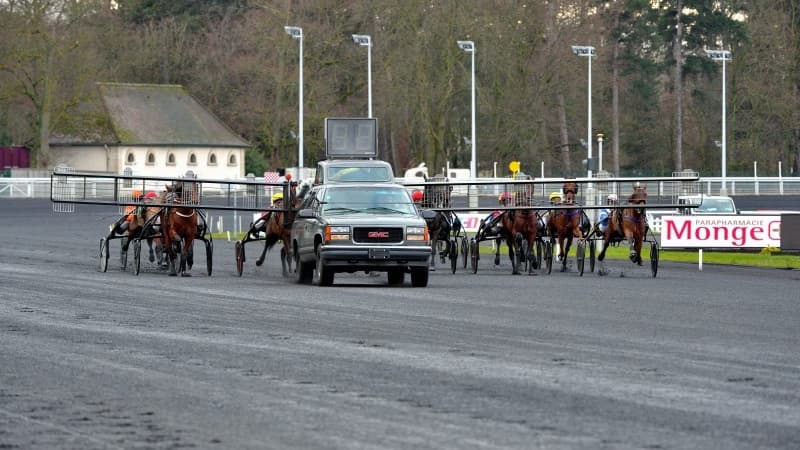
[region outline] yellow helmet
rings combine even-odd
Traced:
[[[552,192],[549,197],[549,200],[552,201],[557,198],[561,200],[562,196],[559,192]]]
[[[131,195],[133,199],[140,199],[142,195],[141,191],[137,190],[133,190]]]
[[[272,195],[272,201],[273,203],[278,201],[283,200],[283,193],[281,192],[277,192]]]

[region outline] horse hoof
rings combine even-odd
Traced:
[[[608,271],[604,270],[600,270],[597,272],[598,276],[606,276],[610,273]]]
[[[255,264],[260,267],[263,263],[263,260],[257,260]]]
[[[191,277],[192,275],[188,273],[183,273],[182,272],[181,277]]]
[[[178,276],[177,275],[177,273],[169,273],[168,275],[172,277]]]

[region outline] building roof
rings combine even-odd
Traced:
[[[121,144],[165,144],[248,147],[251,145],[237,135],[179,85],[126,84],[120,83],[98,83],[98,88],[110,117],[113,129]]]
[[[102,114],[107,116],[91,121],[104,126],[89,130],[84,128],[78,132],[56,133],[51,138],[51,143],[75,144],[80,143],[111,143],[125,145],[157,145],[251,147],[249,143],[234,132],[217,117],[202,105],[181,85],[134,84],[97,82],[97,88],[104,107]]]

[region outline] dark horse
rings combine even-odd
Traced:
[[[533,270],[536,260],[533,250],[536,239],[538,228],[539,217],[535,209],[509,209],[502,214],[503,236],[508,246],[508,251],[512,264],[512,274],[520,274],[520,264],[526,261],[529,274],[534,274]],[[513,199],[513,207],[519,207],[532,206],[532,192],[522,191],[515,193]]]
[[[453,212],[449,211],[434,210],[437,208],[450,208],[450,196],[452,187],[447,185],[426,185],[423,191],[423,197],[420,205],[421,213],[427,224],[431,241],[433,256],[432,254],[430,270],[436,271],[436,260],[437,256],[441,258],[441,262],[444,263],[446,258],[454,248],[452,248],[454,244],[450,241],[450,236],[454,229],[457,230],[460,225],[454,218]],[[440,241],[444,244],[440,250]]]
[[[198,183],[181,181],[172,186],[167,186],[166,203],[169,205],[162,210],[162,235],[169,262],[169,276],[176,276],[179,270],[181,276],[191,276],[188,272],[192,264],[192,254],[193,242],[198,231],[198,210],[191,205],[196,205],[199,200],[199,187]],[[180,264],[176,271],[176,260],[180,254]]]
[[[633,192],[628,200],[628,207],[614,209],[610,217],[603,239],[604,243],[602,250],[598,256],[598,261],[603,261],[607,249],[610,243],[626,240],[630,243],[630,259],[634,263],[642,266],[641,250],[643,241],[647,232],[645,206],[647,198],[646,185],[635,185]]]
[[[549,218],[547,223],[548,233],[551,237],[551,243],[557,239],[559,247],[558,259],[562,262],[561,272],[567,271],[567,256],[574,238],[583,238],[588,232],[590,225],[589,220],[581,208],[568,208],[566,209],[554,209],[550,211]],[[578,185],[574,182],[565,182],[562,186],[564,197],[563,205],[576,205],[575,198],[578,192]]]
[[[265,233],[265,243],[261,255],[256,261],[256,266],[262,266],[267,253],[279,240],[283,244],[280,255],[282,267],[282,275],[287,278],[291,271],[291,228],[294,221],[297,209],[312,185],[310,181],[304,181],[299,185],[292,183],[289,190],[289,199],[278,208],[268,211],[254,226],[255,231]],[[245,241],[250,239],[249,233]]]

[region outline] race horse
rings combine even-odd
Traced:
[[[149,262],[155,262],[157,256],[159,268],[165,263],[164,258],[164,249],[161,237],[159,237],[161,222],[161,207],[145,205],[137,208],[132,214],[129,224],[127,237],[123,245],[123,251],[127,251],[130,243],[136,238],[143,239],[147,242],[149,253]],[[165,203],[168,192],[165,190],[148,202],[158,205]],[[153,246],[155,243],[155,252]]]
[[[625,240],[629,242],[630,248],[629,256],[632,262],[642,266],[641,250],[643,241],[647,232],[647,228],[645,206],[647,198],[646,185],[635,184],[633,188],[633,192],[628,199],[628,206],[614,209],[610,217],[603,239],[603,247],[597,258],[601,263],[604,259],[606,251],[610,244]]]
[[[166,202],[167,206],[161,210],[161,215],[163,243],[166,249],[170,276],[177,276],[178,272],[184,277],[192,276],[188,273],[193,263],[193,243],[198,231],[199,213],[193,205],[199,204],[199,184],[195,182],[179,181],[171,186],[167,185]],[[175,268],[178,257],[180,255],[179,266]]]
[[[534,273],[536,258],[532,250],[536,240],[539,222],[539,217],[535,209],[529,209],[523,208],[533,206],[532,197],[532,190],[525,190],[514,193],[512,206],[521,208],[507,209],[502,216],[502,234],[508,246],[508,251],[512,264],[512,274],[519,275],[521,262],[526,262],[529,276]]]
[[[297,209],[312,185],[310,181],[306,180],[299,184],[290,182],[289,193],[289,199],[278,208],[271,209],[253,225],[251,232],[247,234],[242,244],[252,240],[257,240],[250,235],[258,236],[262,231],[265,235],[263,251],[256,261],[256,266],[262,265],[269,250],[280,241],[283,245],[280,252],[283,277],[288,277],[291,271],[292,254],[291,249],[291,228],[294,221]],[[244,261],[244,254],[241,259]]]
[[[554,209],[550,210],[547,225],[548,233],[552,243],[557,240],[559,248],[558,258],[562,263],[561,273],[567,271],[567,257],[574,237],[581,239],[587,234],[590,227],[590,223],[588,218],[581,208],[566,208],[564,209]],[[576,198],[578,191],[578,186],[576,182],[568,181],[562,185],[564,199],[561,206],[576,205]]]
[[[450,252],[455,251],[454,244],[450,240],[451,233],[455,230],[457,231],[460,225],[451,211],[436,210],[436,208],[450,208],[450,196],[452,187],[447,185],[432,185],[426,184],[423,190],[423,196],[420,205],[422,217],[425,219],[431,240],[432,254],[430,270],[435,271],[437,257],[441,258],[441,262],[444,263]],[[433,178],[429,181],[443,181]],[[444,243],[440,249],[440,242]]]

